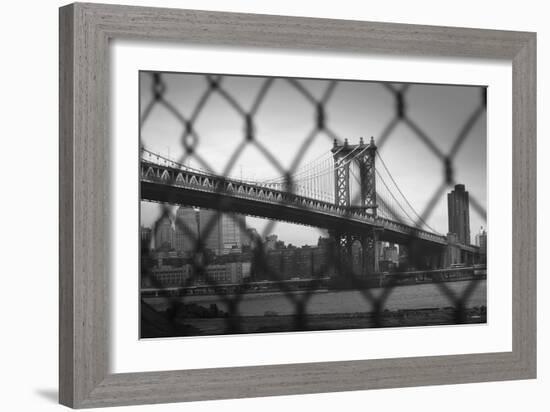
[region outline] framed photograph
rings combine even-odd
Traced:
[[[535,225],[536,37],[533,33],[77,3],[60,8],[60,403],[77,408],[534,378],[536,374]]]

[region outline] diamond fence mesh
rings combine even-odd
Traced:
[[[384,198],[377,198],[378,209],[384,210],[387,218],[408,228],[399,247],[408,252],[408,268],[364,273],[367,257],[358,264],[353,260],[352,245],[357,236],[349,236],[349,244],[343,245],[334,235],[334,230],[313,250],[294,249],[290,252],[281,251],[274,258],[273,243],[268,240],[279,220],[271,214],[261,232],[251,231],[238,209],[239,195],[256,189],[255,196],[272,196],[268,200],[276,215],[277,207],[290,204],[304,214],[328,205],[304,200],[296,179],[309,148],[317,144],[343,147],[348,140],[330,127],[330,102],[340,84],[337,80],[325,81],[320,93],[314,94],[298,78],[261,78],[251,98],[243,103],[225,87],[227,75],[198,75],[202,80],[202,92],[190,97],[192,109],[186,114],[170,98],[164,73],[141,72],[148,79],[147,101],[142,101],[140,111],[140,133],[156,114],[162,112],[178,124],[181,131],[179,142],[183,155],[176,159],[151,151],[140,136],[142,201],[156,202],[157,216],[151,228],[141,228],[141,338],[185,335],[308,330],[480,322],[486,321],[486,305],[472,306],[471,298],[479,287],[479,279],[470,278],[458,289],[448,282],[449,273],[442,270],[408,270],[421,268],[426,251],[425,240],[419,239],[418,230],[426,231],[426,223],[441,197],[457,183],[455,161],[474,127],[486,113],[486,88],[479,88],[479,98],[465,118],[449,150],[443,150],[438,143],[410,114],[409,94],[417,85],[382,83],[377,84],[391,100],[392,114],[375,141],[379,150],[389,143],[397,127],[406,127],[441,165],[441,177],[437,186],[423,189],[433,193],[419,213],[406,219]],[[292,87],[311,109],[312,116],[303,119],[304,124],[310,125],[303,137],[297,141],[288,166],[281,159],[281,153],[273,150],[258,138],[257,125],[259,109],[270,99],[271,92],[280,82]],[[205,155],[209,148],[201,144],[203,137],[197,125],[216,95],[242,124],[241,137],[224,164],[212,164]],[[345,287],[360,296],[370,309],[353,311],[334,323],[330,317],[307,312],[317,294],[332,288]],[[253,182],[233,178],[239,157],[248,147],[254,147],[263,158],[282,178],[276,189],[266,186],[266,193],[258,193]],[[406,310],[388,310],[387,302],[400,285],[422,280],[431,285],[432,291],[447,302],[437,307],[422,307]],[[260,291],[275,292],[291,309],[286,317],[269,310],[259,316],[247,317],[242,314],[241,306],[245,297]],[[220,235],[220,228],[225,225],[240,233],[242,243],[248,246],[237,254],[221,255],[210,250],[209,238]],[[350,207],[362,202],[359,191],[350,198],[350,206],[331,210],[351,219],[371,219],[373,214],[366,209]],[[302,264],[304,260],[309,270],[307,278],[289,278],[282,264]],[[484,202],[470,195],[469,200],[475,213],[486,220]],[[191,297],[204,295],[215,296],[217,303],[204,307],[194,303]],[[199,195],[188,198],[171,194],[181,187],[191,187]],[[155,199],[143,197],[145,183],[164,194]],[[360,249],[372,248],[376,254],[376,238],[373,230]],[[178,240],[186,243],[184,254],[173,250]],[[167,246],[156,244],[165,233]],[[187,207],[183,213],[176,212],[174,205]],[[293,258],[288,262],[282,257],[285,253]]]

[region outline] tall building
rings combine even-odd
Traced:
[[[189,253],[196,250],[198,239],[198,223],[199,225],[198,213],[194,208],[181,206],[177,210],[176,216],[175,231],[175,249],[179,252]]]
[[[481,226],[479,231],[475,236],[475,245],[480,247],[480,249],[483,248],[487,249],[486,248],[487,234],[486,230],[482,227]]]
[[[154,234],[155,241],[155,249],[158,250],[164,249],[167,250],[174,248],[174,231],[172,225],[172,220],[167,216],[165,216],[155,224],[155,236]]]
[[[199,214],[199,226],[200,238],[205,248],[210,250],[217,255],[221,254],[223,249],[222,240],[221,219],[221,215],[218,211],[206,209],[200,209]]]
[[[480,253],[483,254],[487,255],[487,234],[485,230],[484,230],[482,234],[481,233],[479,239]]]
[[[463,244],[470,245],[470,230],[469,207],[469,195],[463,184],[457,184],[452,192],[448,193],[447,197],[448,203],[448,218],[449,232],[456,234],[458,242]]]
[[[266,236],[265,246],[265,250],[267,251],[274,250],[276,249],[276,245],[278,240],[278,236],[274,234]]]
[[[151,228],[150,228],[142,226],[140,228],[140,241],[141,247],[140,247],[142,251],[149,251],[151,248],[151,244],[152,232]]]
[[[237,253],[242,251],[242,240],[246,236],[242,234],[246,224],[245,216],[241,215],[221,213],[217,211],[205,209],[200,209],[198,221],[198,230],[200,234],[200,238],[203,243],[205,248],[209,249],[217,255],[233,253]]]
[[[479,249],[481,263],[486,263],[487,247],[487,233],[486,231],[482,226],[479,233],[475,235],[475,242],[476,246],[479,246],[480,250]]]
[[[221,229],[222,245],[221,254],[238,253],[242,251],[242,244],[243,232],[246,224],[245,217],[246,216],[234,214],[222,214],[221,222],[222,226]]]
[[[243,247],[255,248],[257,241],[261,238],[259,234],[255,228],[246,228],[246,230],[245,231],[241,231],[241,242]]]

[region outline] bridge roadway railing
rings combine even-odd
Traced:
[[[402,223],[369,214],[365,208],[340,206],[324,201],[310,198],[273,188],[235,179],[230,179],[217,175],[191,169],[176,168],[141,160],[140,168],[141,180],[149,182],[188,188],[196,190],[217,193],[256,200],[260,200],[267,203],[291,205],[306,209],[312,209],[325,214],[359,220],[363,223],[368,223],[379,228],[437,243],[442,245],[446,244],[446,237],[431,233]]]
[[[324,213],[351,218],[359,218],[373,225],[377,225],[377,219],[362,209],[357,208],[353,210],[324,201],[310,198],[272,188],[234,179],[228,179],[217,175],[189,170],[176,169],[147,162],[141,162],[141,180],[175,186],[192,188],[196,190],[218,193],[237,197],[248,198],[268,203],[292,205],[306,209],[313,209]]]
[[[426,231],[392,220],[381,217],[377,217],[379,224],[384,227],[385,230],[389,230],[394,232],[398,232],[404,235],[409,235],[414,237],[419,238],[443,245],[447,244],[447,240],[445,236],[444,236]]]

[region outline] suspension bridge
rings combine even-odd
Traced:
[[[330,151],[288,174],[269,179],[257,180],[230,177],[182,164],[162,155],[142,148],[140,164],[141,196],[142,200],[206,208],[327,229],[344,255],[350,253],[352,243],[358,240],[361,244],[366,273],[377,271],[377,242],[386,241],[414,249],[411,253],[420,254],[427,265],[435,269],[449,266],[455,255],[464,263],[473,263],[479,251],[476,247],[458,243],[432,229],[407,199],[381,157],[373,139],[366,144],[361,137],[358,144],[349,144],[347,139],[342,143],[335,141]]]

